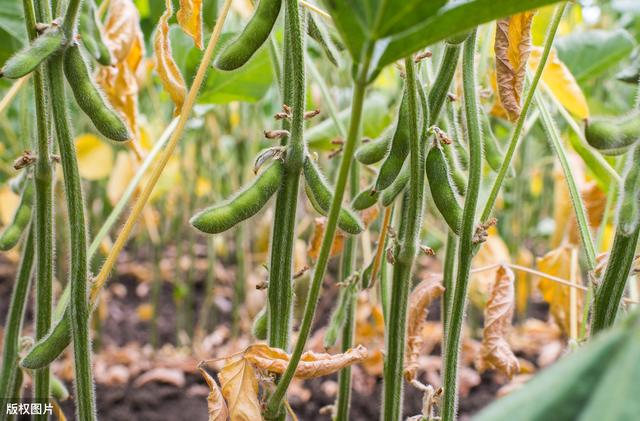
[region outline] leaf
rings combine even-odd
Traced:
[[[108,181],[106,191],[107,189],[107,196],[111,204],[115,205],[122,196],[132,178],[134,177],[135,173],[131,159],[126,151],[120,151],[116,157],[116,162],[111,176]]]
[[[11,189],[8,184],[3,184],[5,185],[0,186],[0,222],[4,225],[11,223],[15,211],[19,205],[20,201],[20,196],[14,193]]]
[[[511,262],[508,247],[498,234],[494,226],[489,229],[489,235],[487,239],[483,244],[473,261],[475,267],[480,267]],[[472,274],[470,278],[469,289],[469,300],[479,309],[484,308],[490,294],[491,286],[494,282],[498,270],[497,268]]]
[[[114,159],[113,149],[108,145],[93,134],[81,134],[75,140],[80,176],[88,180],[99,180],[105,178],[111,174],[113,169]]]
[[[210,392],[207,398],[209,421],[226,421],[229,417],[229,410],[220,390],[220,389],[215,381],[208,372],[201,367],[198,367],[198,369],[205,380],[210,390]]]
[[[442,283],[442,275],[429,273],[427,277],[416,286],[411,293],[409,300],[407,322],[407,336],[406,357],[404,367],[404,377],[410,382],[416,378],[417,371],[419,367],[418,362],[423,341],[423,328],[426,323],[426,316],[427,310],[431,303],[443,294],[444,290]]]
[[[141,387],[150,382],[159,382],[173,385],[178,388],[184,387],[186,383],[184,371],[177,368],[156,367],[148,371],[136,378],[133,384],[136,387]]]
[[[170,94],[171,98],[175,105],[175,110],[174,115],[180,114],[186,95],[186,85],[181,73],[173,58],[171,48],[169,37],[169,26],[168,21],[172,14],[172,5],[170,0],[166,0],[166,11],[161,17],[156,30],[154,38],[154,51],[156,63],[156,70],[166,91]]]
[[[314,260],[318,258],[325,230],[326,222],[326,217],[319,217],[314,219],[314,230],[310,240],[307,252],[309,257]],[[344,240],[345,238],[344,233],[338,230],[335,235],[330,252],[330,257],[338,256],[342,251],[344,247]]]
[[[496,62],[497,86],[500,99],[510,121],[515,121],[520,116],[522,104],[522,95],[526,71],[526,65],[531,49],[531,26],[534,13],[530,12],[525,12],[505,19],[501,19],[496,22],[495,50]]]
[[[105,40],[116,62],[119,63],[125,61],[138,41],[141,34],[139,24],[140,18],[137,9],[131,0],[110,0],[108,7],[107,19],[104,26]]]
[[[545,69],[542,75],[542,79],[546,85],[550,88],[554,95],[566,109],[580,119],[588,118],[590,114],[586,98],[572,73],[558,57],[555,49],[552,49],[549,56]],[[536,70],[539,64],[542,51],[542,47],[534,47],[532,50],[529,65],[532,70]]]
[[[295,372],[295,377],[301,379],[308,379],[330,375],[346,367],[363,360],[367,357],[367,350],[364,346],[360,345],[355,348],[348,349],[345,353],[337,354],[318,353],[311,351],[303,353]],[[290,356],[286,352],[280,349],[270,347],[265,344],[256,344],[248,347],[243,354],[244,358],[257,368],[278,374],[283,374],[289,364]]]
[[[222,394],[226,400],[231,421],[249,421],[262,420],[261,408],[258,399],[258,383],[254,368],[250,362],[243,357],[237,357],[226,360],[224,365],[217,375],[221,385]]]
[[[202,0],[180,0],[180,8],[177,13],[177,20],[183,31],[189,35],[194,41],[198,49],[203,49],[202,34]]]
[[[631,34],[626,30],[619,28],[611,30],[593,30],[573,33],[559,39],[555,44],[560,58],[570,70],[579,83],[598,76],[617,65],[620,61],[627,58],[635,47],[636,42]]]
[[[511,379],[520,369],[518,360],[513,353],[506,339],[510,329],[515,306],[514,288],[515,276],[511,269],[501,265],[497,272],[491,293],[484,311],[484,324],[482,345],[477,365],[480,372],[490,369],[497,369]]]
[[[538,283],[538,287],[544,299],[550,306],[550,312],[554,320],[562,330],[565,335],[569,335],[571,331],[571,287],[558,283],[547,278],[541,277]],[[568,280],[572,278],[571,268],[572,260],[572,247],[568,246],[561,246],[544,255],[542,258],[537,258],[537,266],[540,271],[556,277]],[[580,314],[579,307],[581,294],[576,294],[576,312]],[[582,283],[578,273],[573,282],[580,284]]]

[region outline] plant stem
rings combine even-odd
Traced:
[[[463,50],[463,87],[468,137],[469,159],[468,182],[464,204],[463,217],[459,246],[458,264],[451,308],[443,365],[444,369],[444,380],[443,421],[451,421],[455,419],[457,406],[457,374],[460,339],[466,304],[467,289],[474,245],[475,216],[480,186],[482,165],[482,135],[479,117],[476,89],[475,61],[476,31],[474,30],[465,42]]]
[[[406,340],[406,324],[408,297],[411,286],[413,266],[417,250],[422,219],[424,182],[425,173],[424,164],[424,149],[426,142],[422,140],[425,133],[420,132],[420,107],[418,97],[418,87],[413,57],[406,57],[405,62],[408,102],[410,149],[409,161],[410,175],[406,199],[403,205],[403,215],[406,213],[400,233],[399,241],[394,248],[395,261],[393,267],[392,290],[386,336],[386,356],[384,368],[384,382],[382,420],[399,420],[402,416],[405,344]],[[428,121],[430,117],[423,112],[422,119]]]
[[[449,231],[447,238],[443,271],[443,285],[445,289],[441,303],[441,316],[443,327],[443,338],[446,340],[448,333],[448,327],[451,309],[452,309],[452,295],[455,289],[455,273],[456,257],[458,245],[458,237],[453,233]]]
[[[283,95],[284,103],[291,106],[293,115],[290,124],[283,120],[283,127],[291,132],[289,138],[282,140],[288,143],[285,164],[285,177],[276,197],[274,220],[272,235],[269,271],[268,307],[279,311],[268,311],[268,338],[270,346],[287,350],[289,346],[289,338],[291,327],[291,316],[293,299],[292,278],[293,253],[299,181],[304,158],[304,141],[303,136],[305,104],[304,100],[305,94],[304,50],[300,25],[299,10],[296,1],[288,1],[286,5],[285,20],[285,50],[283,80]]]
[[[69,0],[67,6],[64,18],[62,25],[63,30],[67,39],[72,40],[75,34],[77,19],[81,4],[81,0]],[[60,2],[62,0],[57,0]]]
[[[22,327],[34,260],[34,232],[33,227],[29,227],[25,243],[23,243],[22,256],[13,288],[8,312],[5,323],[5,327],[2,356],[2,366],[0,372],[0,395],[3,399],[10,398],[18,398],[12,394],[13,386],[16,382],[17,373],[20,369],[17,365],[19,348],[19,338]],[[7,411],[0,411],[0,421],[5,421],[7,418]]]
[[[556,6],[545,37],[543,51],[533,79],[530,84],[527,93],[521,112],[513,132],[501,167],[495,179],[491,190],[486,202],[481,216],[480,220],[483,224],[489,219],[501,188],[510,166],[515,152],[519,144],[525,121],[536,90],[547,62],[550,51],[559,25],[567,5],[567,1]]]

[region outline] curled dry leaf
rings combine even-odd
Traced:
[[[165,89],[169,94],[175,105],[175,115],[179,114],[186,95],[186,85],[182,75],[172,55],[171,46],[169,36],[169,20],[173,13],[171,1],[166,0],[166,10],[160,18],[154,37],[154,49],[156,70]]]
[[[201,367],[197,367],[208,385],[210,391],[207,398],[208,410],[208,421],[226,421],[229,417],[229,411],[227,405],[217,384],[208,372]]]
[[[498,92],[500,100],[509,120],[514,121],[521,115],[521,101],[525,78],[527,61],[531,51],[531,25],[534,13],[526,12],[496,21],[496,33],[494,46],[496,59],[496,71]]]
[[[329,375],[338,371],[345,367],[363,360],[367,357],[367,350],[364,346],[360,345],[340,354],[317,353],[312,351],[308,351],[303,354],[298,365],[294,376],[301,379],[307,379]],[[256,367],[273,373],[282,374],[286,369],[289,363],[290,357],[287,353],[280,349],[270,347],[265,344],[256,344],[248,347],[243,354],[244,358],[250,362]]]
[[[134,382],[134,387],[141,387],[150,382],[158,382],[171,384],[179,388],[183,387],[186,383],[185,378],[184,371],[178,368],[169,368],[159,367],[150,370],[139,376]]]
[[[484,325],[482,346],[477,366],[481,372],[487,369],[497,369],[511,379],[519,370],[519,362],[511,350],[506,338],[510,329],[515,305],[514,289],[515,275],[508,267],[501,266],[497,272],[495,281],[488,301],[484,311]]]
[[[414,288],[409,298],[409,310],[407,322],[407,342],[404,372],[405,378],[410,382],[415,379],[418,369],[418,361],[423,341],[423,328],[426,323],[426,315],[429,305],[436,299],[441,296],[444,291],[441,274],[430,274]]]
[[[218,378],[221,384],[222,394],[227,402],[229,414],[231,421],[249,421],[262,420],[261,408],[258,399],[258,382],[254,368],[250,362],[245,358],[241,356],[237,356],[226,360],[224,365],[218,374]]]
[[[180,0],[180,8],[177,13],[177,20],[183,31],[191,37],[196,45],[199,49],[203,49],[202,32],[202,0]]]
[[[314,230],[307,251],[308,255],[312,260],[316,260],[318,258],[325,230],[326,222],[326,217],[319,217],[314,220]],[[330,256],[334,257],[340,254],[343,249],[345,236],[341,231],[337,230],[331,247]]]

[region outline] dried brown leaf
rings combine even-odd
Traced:
[[[527,63],[531,50],[531,25],[534,13],[529,11],[506,18],[498,20],[496,24],[495,48],[496,62],[497,86],[500,99],[509,120],[514,121],[519,117],[521,110],[521,102]]]
[[[139,28],[140,17],[137,8],[132,0],[110,0],[108,7],[107,18],[104,27],[105,41],[116,63],[124,62],[129,56],[132,49],[139,39],[140,26]]]
[[[215,381],[208,372],[201,367],[197,367],[208,385],[210,391],[207,398],[209,421],[226,421],[229,417],[229,411],[220,389]]]
[[[174,385],[179,388],[183,387],[186,382],[183,370],[175,368],[170,368],[158,367],[146,372],[138,377],[134,382],[134,387],[141,387],[150,382],[160,382]]]
[[[512,351],[506,339],[510,329],[515,305],[514,289],[515,275],[508,267],[500,266],[491,293],[484,312],[484,325],[482,346],[477,366],[481,372],[487,369],[497,369],[511,379],[519,370],[519,363]]]
[[[202,34],[202,0],[180,0],[180,8],[177,13],[177,20],[183,31],[191,37],[196,45],[199,49],[203,49]]]
[[[168,22],[173,13],[171,0],[166,0],[166,10],[160,18],[154,37],[154,50],[156,70],[165,89],[169,94],[176,107],[174,113],[175,115],[179,114],[186,96],[186,85],[182,75],[172,55],[171,46],[169,36],[169,26]]]
[[[441,296],[444,291],[441,274],[429,274],[426,278],[417,285],[411,293],[409,300],[407,324],[407,342],[404,372],[405,378],[410,382],[416,378],[418,367],[418,361],[423,341],[423,328],[426,323],[426,315],[429,305],[436,299]]]
[[[218,374],[218,378],[221,384],[222,393],[227,403],[231,421],[249,421],[262,420],[261,408],[258,399],[258,382],[254,368],[248,360],[242,357],[237,357],[226,360],[224,365]]]
[[[314,224],[314,230],[307,251],[309,257],[314,260],[318,258],[325,231],[326,223],[326,217],[320,217],[315,219]],[[330,256],[334,257],[338,255],[342,252],[344,245],[344,235],[341,231],[337,230],[331,247]]]
[[[295,377],[302,379],[307,379],[324,376],[334,373],[345,367],[363,360],[367,357],[367,350],[364,346],[360,345],[340,354],[317,353],[312,351],[308,351],[303,354],[296,369]],[[285,371],[289,363],[290,357],[287,353],[280,349],[270,347],[265,344],[256,344],[248,347],[243,354],[244,358],[258,368],[274,373],[281,374]]]

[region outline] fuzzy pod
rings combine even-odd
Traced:
[[[325,332],[323,344],[325,349],[331,348],[336,344],[338,336],[344,326],[352,299],[356,293],[358,284],[357,282],[351,282],[346,286],[342,287],[339,292],[337,302]]]
[[[244,65],[262,45],[268,37],[278,17],[281,7],[282,0],[260,0],[253,15],[239,36],[234,39],[231,43],[227,44],[218,56],[215,62],[215,66],[220,70],[229,71],[237,69]]]
[[[377,163],[386,157],[389,151],[389,147],[391,143],[393,132],[392,128],[388,128],[376,139],[364,144],[357,149],[355,153],[355,158],[361,163],[365,165],[371,165]]]
[[[333,197],[332,189],[328,184],[326,180],[313,160],[307,157],[304,161],[303,168],[303,172],[305,180],[305,191],[313,207],[322,215],[326,215],[329,211]],[[364,230],[363,223],[357,215],[349,209],[342,207],[339,214],[338,221],[338,225],[340,229],[349,234],[358,234]]]
[[[464,172],[460,169],[459,165],[456,151],[454,147],[445,147],[443,149],[448,165],[450,172],[451,177],[454,184],[459,195],[464,197],[466,190],[467,178]]]
[[[445,42],[450,45],[458,45],[463,43],[468,38],[469,34],[469,32],[463,32],[446,38]]]
[[[622,117],[598,117],[587,120],[585,128],[585,137],[588,143],[594,148],[606,155],[619,155],[625,152],[631,147],[639,141],[640,137],[640,110],[635,110]]]
[[[64,45],[66,39],[62,30],[59,26],[53,24],[40,35],[30,44],[21,50],[17,52],[8,60],[0,71],[0,76],[11,79],[16,79],[25,76],[33,71],[42,63],[61,49]]]
[[[629,157],[625,174],[618,213],[618,228],[623,235],[632,235],[636,230],[640,222],[640,146],[636,146],[633,153]]]
[[[492,171],[499,172],[500,169],[504,160],[504,154],[500,147],[498,140],[493,132],[489,118],[487,114],[483,112],[481,116],[481,121],[483,129],[483,134],[482,138],[483,144],[484,157]],[[515,174],[513,167],[509,167],[509,176],[514,176]]]
[[[120,116],[105,99],[102,93],[98,88],[89,72],[88,67],[83,57],[78,44],[74,43],[65,50],[64,57],[64,72],[78,105],[91,120],[98,131],[106,137],[115,141],[125,141],[130,139],[131,135],[127,126]]]
[[[254,319],[252,326],[252,333],[254,337],[258,340],[266,340],[268,335],[268,312],[266,302],[264,306],[259,312]]]
[[[426,174],[431,193],[434,203],[449,227],[455,234],[460,235],[463,210],[457,199],[454,184],[451,178],[446,158],[441,146],[437,143],[431,147],[427,155],[426,164]]]
[[[381,202],[384,207],[388,207],[391,206],[399,194],[403,192],[407,185],[410,177],[409,165],[404,165],[402,169],[396,178],[390,186],[382,192],[382,197]]]
[[[280,187],[284,174],[284,164],[279,160],[275,160],[272,164],[253,179],[251,183],[231,198],[218,205],[210,207],[199,212],[190,219],[190,223],[199,230],[205,233],[214,234],[226,231],[243,221],[255,215],[261,210]]]
[[[369,208],[375,205],[381,193],[373,189],[373,185],[358,194],[353,200],[351,204],[352,208],[357,211],[361,211]]]
[[[406,85],[398,112],[398,116],[389,151],[381,167],[376,180],[376,190],[380,191],[384,190],[392,184],[400,172],[409,153],[411,140],[409,130],[410,118],[408,110],[409,109],[408,98],[408,89]]]
[[[32,182],[28,182],[23,189],[20,202],[13,216],[12,220],[4,229],[0,234],[0,251],[6,251],[11,249],[17,244],[26,228],[27,228],[31,219],[34,196],[34,187]]]
[[[70,394],[67,388],[63,382],[57,377],[52,373],[50,375],[50,393],[53,398],[60,402],[69,399]]]
[[[21,360],[20,364],[23,368],[36,370],[46,367],[62,354],[71,341],[70,321],[68,307],[61,319],[57,321],[47,335],[34,344],[25,357]]]
[[[84,0],[79,17],[79,30],[83,44],[92,57],[101,65],[108,66],[112,64],[112,58],[109,50],[105,43],[97,16],[96,11],[96,6],[93,0]]]

